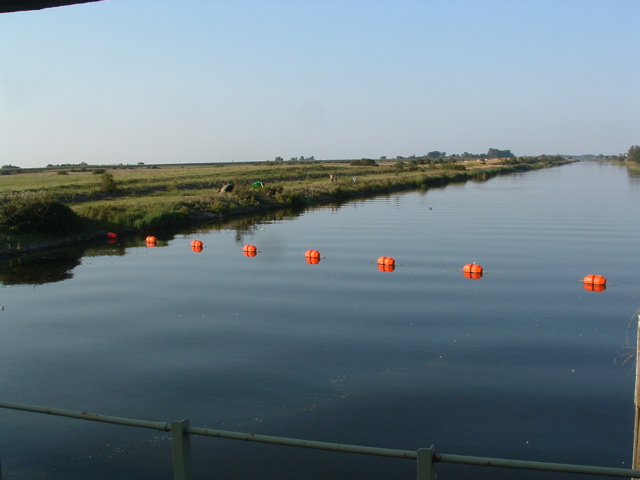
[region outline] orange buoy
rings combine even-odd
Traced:
[[[379,266],[380,265],[390,265],[395,266],[395,260],[391,257],[382,256],[380,257],[379,257],[377,262]]]
[[[307,250],[305,253],[305,257],[310,258],[317,258],[319,259],[321,255],[319,251],[315,250]]]
[[[107,238],[110,239],[117,239],[117,234],[113,232],[108,232],[107,234]]]
[[[473,264],[466,264],[463,268],[463,272],[466,273],[477,273],[482,274],[483,270],[482,266],[478,265],[474,262]]]
[[[476,280],[482,277],[483,275],[483,273],[482,272],[478,272],[464,271],[463,274],[465,277],[471,279]]]
[[[606,290],[606,278],[600,275],[586,275],[583,280],[583,285],[586,290],[590,291],[594,291],[598,292]]]
[[[395,264],[391,263],[383,264],[385,263],[379,263],[378,265],[378,269],[383,272],[391,272],[395,270]]]
[[[306,256],[305,258],[308,264],[315,265],[319,263],[320,263],[321,259],[320,256]]]
[[[199,252],[198,253],[203,251],[203,246],[202,246],[195,245],[190,248],[195,252]]]
[[[586,275],[583,280],[584,284],[605,285],[606,285],[606,278],[600,275]]]
[[[243,252],[245,256],[252,257],[256,256],[257,252],[257,247],[253,245],[247,245],[243,246]]]
[[[199,240],[194,240],[191,242],[191,246],[194,247],[198,247],[202,248],[203,246],[203,242]]]
[[[157,238],[154,236],[147,236],[146,239],[146,243],[149,244],[156,244],[157,242]]]

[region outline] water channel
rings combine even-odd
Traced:
[[[412,450],[433,445],[447,453],[631,468],[633,446],[636,332],[640,295],[640,179],[621,167],[592,161],[554,168],[316,208],[296,213],[278,213],[159,237],[158,247],[146,247],[143,237],[96,244],[5,262],[0,268],[0,388],[2,400],[155,421],[190,419],[192,425],[323,441]],[[170,437],[155,432],[0,409],[0,450],[4,479],[105,479],[172,478]],[[416,477],[414,462],[312,451],[208,438],[193,438],[195,478],[346,478],[395,479]],[[439,465],[440,478],[559,478],[533,473]],[[589,273],[607,277],[606,290],[590,292],[581,281]],[[485,269],[480,279],[463,276],[462,265],[475,262]],[[395,271],[381,271],[376,262],[381,255],[396,258]],[[319,264],[309,264],[303,255],[310,248],[322,252]],[[250,258],[242,253],[243,244],[256,244],[259,254]],[[194,238],[205,244],[201,253],[189,247]]]

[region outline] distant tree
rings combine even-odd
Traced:
[[[387,158],[387,156],[382,156],[381,155],[380,160],[386,160]]]
[[[430,159],[436,159],[444,157],[444,153],[439,151],[430,151],[432,152],[428,152],[426,156]]]
[[[7,165],[3,165],[0,169],[0,174],[3,175],[9,175],[13,174],[22,173],[22,171],[21,167],[15,166],[9,164]]]
[[[478,154],[470,153],[465,151],[461,156],[463,158],[478,159],[482,159],[487,158],[487,155],[485,154]]]
[[[640,163],[640,146],[636,145],[637,146],[631,146],[627,154],[627,161],[631,161]]]
[[[493,148],[490,148],[488,151],[486,156],[489,158],[506,158],[515,157],[515,155],[509,150],[501,150]]]

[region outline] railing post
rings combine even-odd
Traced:
[[[193,480],[192,463],[191,446],[190,435],[187,431],[189,424],[189,419],[171,422],[171,433],[173,458],[174,480]]]
[[[436,480],[435,464],[434,459],[435,448],[433,445],[429,448],[418,449],[417,454],[417,480]]]

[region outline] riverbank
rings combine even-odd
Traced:
[[[30,229],[21,228],[19,224],[8,227],[5,220],[0,228],[0,259],[81,243],[104,237],[109,230],[119,235],[136,234],[154,234],[185,226],[221,222],[236,217],[280,209],[299,208],[322,204],[335,203],[397,191],[428,188],[466,181],[485,181],[493,176],[561,165],[572,162],[563,157],[545,157],[523,159],[499,159],[450,163],[420,164],[414,161],[397,161],[363,165],[323,162],[305,164],[215,165],[183,165],[144,167],[118,167],[111,170],[89,169],[28,173],[0,177],[0,193],[4,207],[18,197],[24,205],[26,198],[64,204],[77,218],[78,228],[60,228],[60,223]],[[23,214],[27,216],[45,215],[38,211]]]

